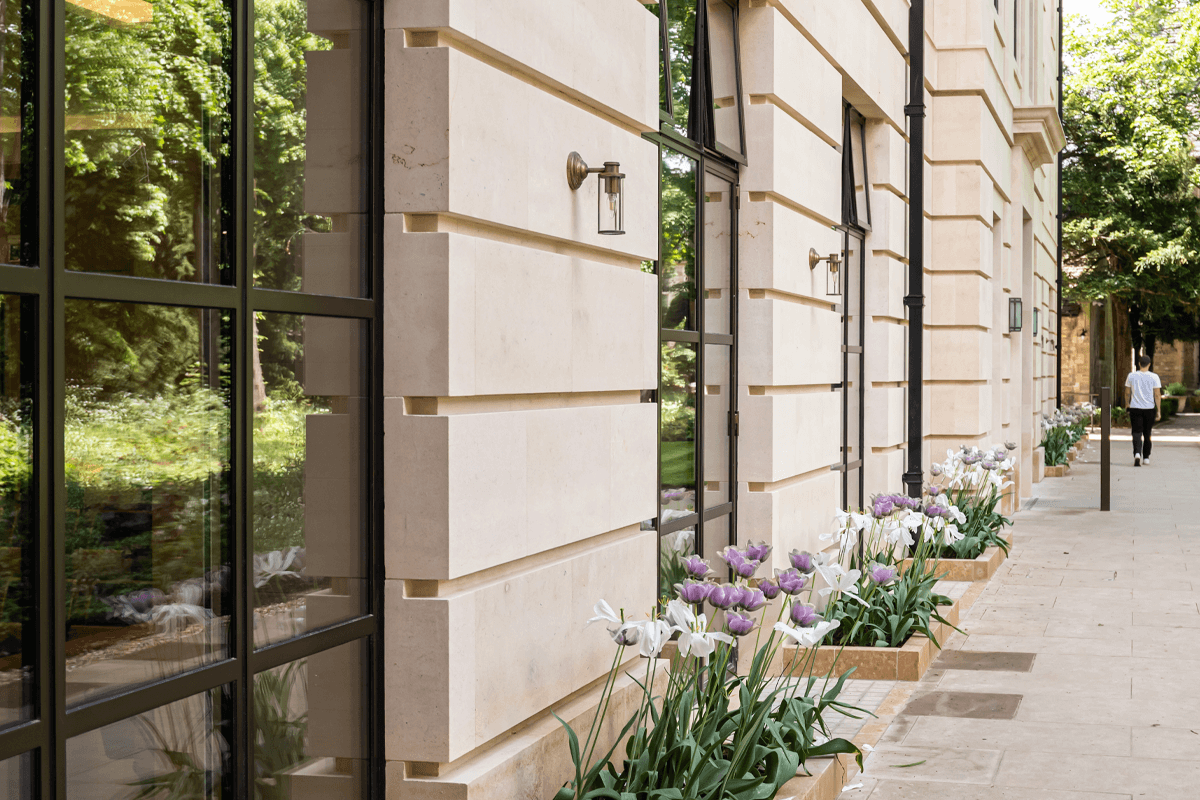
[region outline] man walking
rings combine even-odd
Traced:
[[[1135,466],[1148,465],[1152,447],[1151,433],[1154,423],[1161,418],[1161,381],[1158,375],[1150,371],[1151,359],[1143,354],[1138,360],[1138,370],[1129,374],[1126,383],[1128,394],[1128,407],[1131,423]]]

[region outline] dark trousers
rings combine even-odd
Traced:
[[[1149,458],[1152,448],[1151,433],[1156,417],[1156,408],[1146,409],[1130,408],[1129,412],[1132,430],[1133,450],[1135,455],[1139,454],[1144,458]]]

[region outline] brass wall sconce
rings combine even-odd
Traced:
[[[840,269],[842,260],[842,256],[838,253],[832,254],[827,257],[822,257],[814,248],[810,248],[809,257],[810,270],[814,270],[823,262],[829,262],[829,269],[827,275],[827,296],[842,296],[842,282]]]
[[[590,168],[577,151],[569,154],[567,165],[568,184],[573,191],[580,188],[589,174],[599,175],[598,200],[598,233],[604,235],[624,235],[624,203],[623,186],[625,175],[621,173],[619,162],[606,162],[602,168]]]

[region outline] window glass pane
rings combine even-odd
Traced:
[[[660,264],[660,281],[663,298],[663,329],[697,331],[696,240],[696,190],[697,164],[694,160],[664,146],[662,153],[661,203],[662,207],[662,256]]]
[[[33,577],[36,571],[37,541],[32,523],[35,504],[32,467],[34,458],[32,418],[33,371],[36,365],[34,347],[34,299],[0,294],[0,472],[0,643],[0,726],[31,718],[32,711],[32,673],[37,643],[37,632],[33,625]]]
[[[184,800],[215,800],[224,796],[221,783],[229,768],[230,756],[228,722],[223,713],[223,703],[229,696],[226,688],[193,696],[69,739],[66,746],[66,797],[70,800],[130,800],[134,798]]]
[[[739,154],[743,152],[740,107],[741,99],[738,89],[734,9],[724,0],[705,0],[708,4],[709,49],[712,72],[713,108],[713,121],[717,143]]]
[[[230,525],[230,318],[227,312],[205,309],[68,300],[65,305],[65,462],[67,505],[65,510],[67,665],[67,701],[76,704],[96,695],[188,670],[221,658],[225,652],[225,621],[230,609],[228,557]]]
[[[34,762],[32,753],[26,753],[19,756],[0,761],[0,794],[7,798],[31,798],[35,796],[33,772]]]
[[[365,774],[366,744],[363,688],[367,685],[363,643],[353,642],[259,674],[254,678],[254,771],[257,800],[297,800],[301,798],[337,798],[341,800],[364,797],[367,784]]]
[[[222,216],[222,192],[228,186],[230,80],[226,70],[230,60],[230,17],[227,4],[214,0],[65,3],[65,257],[67,269],[189,281],[222,282],[221,268],[227,260],[221,252],[221,233],[229,224]]]
[[[9,5],[2,17],[3,40],[0,49],[0,139],[0,263],[26,265],[33,264],[36,257],[35,165],[36,145],[33,128],[33,55],[36,3],[28,2]]]
[[[862,345],[861,336],[863,294],[862,279],[865,255],[862,240],[853,235],[847,235],[845,259],[842,268],[843,294],[842,301],[845,320],[845,344],[853,346]]]
[[[732,391],[730,385],[730,347],[723,345],[705,345],[703,410],[704,428],[704,507],[709,508],[729,502],[729,464],[732,439],[729,435],[729,416]]]
[[[368,352],[367,323],[360,320],[268,313],[257,317],[258,364],[255,369],[253,540],[254,547],[255,643],[261,646],[362,614],[366,608],[366,431],[368,426],[366,363]]]
[[[696,484],[695,471],[696,449],[696,419],[697,345],[688,343],[664,342],[662,346],[661,439],[661,460],[662,514],[664,522],[680,518],[696,510]]]
[[[704,557],[708,560],[716,575],[722,580],[728,580],[730,576],[730,570],[718,554],[721,550],[735,543],[730,534],[730,515],[724,515],[704,522],[702,532],[702,549]],[[764,570],[761,575],[767,574]]]
[[[665,0],[668,11],[668,38],[670,49],[671,79],[671,87],[674,110],[674,127],[680,134],[687,135],[689,126],[689,106],[691,102],[691,88],[693,80],[693,57],[695,38],[697,0]]]
[[[367,4],[353,0],[337,3],[310,3],[299,0],[257,0],[255,4],[255,112],[254,181],[255,203],[255,284],[266,288],[358,297],[366,294],[367,190],[368,153],[365,141],[367,104],[365,60],[367,53]]]
[[[730,182],[706,172],[705,177],[704,235],[704,276],[705,316],[704,327],[706,332],[726,334],[731,333],[731,271],[733,238],[732,229],[733,188]]]
[[[695,553],[695,527],[690,527],[660,537],[660,571],[659,575],[660,599],[665,604],[675,597],[674,586],[684,582],[688,577],[682,560]]]

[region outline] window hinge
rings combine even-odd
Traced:
[[[739,412],[733,411],[729,413],[729,434],[731,437],[735,437],[739,436],[739,426],[740,428]]]

